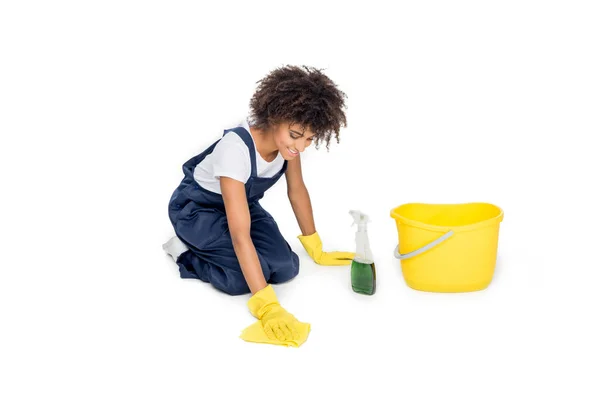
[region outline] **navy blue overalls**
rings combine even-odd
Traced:
[[[177,261],[181,278],[195,278],[212,284],[215,288],[232,295],[250,293],[234,250],[230,235],[222,196],[201,187],[193,178],[194,168],[209,154],[213,151],[220,139],[203,152],[187,161],[183,166],[184,178],[171,197],[169,204],[169,217],[174,227],[176,234],[190,249],[179,256]],[[238,134],[248,147],[251,160],[251,174],[245,185],[251,220],[250,234],[258,256],[265,279],[269,283],[282,283],[295,277],[299,271],[299,259],[281,234],[275,220],[259,203],[265,192],[279,180],[287,168],[287,160],[276,175],[270,178],[257,177],[256,154],[254,144],[249,132],[241,126],[233,129],[224,130],[224,134]]]

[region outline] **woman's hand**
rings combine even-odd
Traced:
[[[332,252],[323,252],[322,247],[322,243],[318,232],[316,232],[311,235],[305,236],[300,235],[298,237],[306,251],[316,264],[323,265],[335,266],[350,265],[356,253],[346,252],[340,252],[336,251]]]

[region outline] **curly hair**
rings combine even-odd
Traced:
[[[267,130],[277,124],[286,122],[298,124],[302,127],[303,132],[308,128],[315,134],[314,141],[317,149],[320,142],[324,141],[328,150],[330,141],[333,134],[338,144],[340,128],[347,125],[346,116],[344,112],[346,94],[337,88],[333,81],[318,69],[306,66],[300,67],[287,65],[273,70],[265,77],[257,82],[258,86],[250,102],[250,112],[253,125],[262,130]]]

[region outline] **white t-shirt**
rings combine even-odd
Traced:
[[[220,182],[219,177],[224,176],[237,180],[245,184],[251,175],[251,161],[248,147],[237,133],[230,132],[223,136],[214,149],[212,153],[206,156],[194,169],[194,179],[200,186],[212,192],[221,194]],[[280,171],[285,161],[279,152],[276,157],[272,162],[266,162],[256,150],[256,145],[252,138],[255,148],[256,158],[257,176],[262,177],[272,177]],[[243,126],[250,134],[249,122],[245,120],[237,126]]]

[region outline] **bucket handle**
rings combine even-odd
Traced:
[[[418,249],[411,252],[405,254],[401,254],[398,252],[399,246],[397,245],[394,251],[394,257],[398,259],[402,260],[414,257],[429,250],[447,239],[455,233],[451,230],[437,239],[422,247]]]

